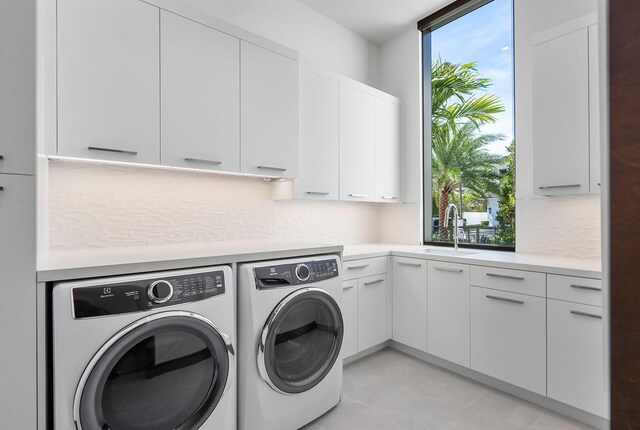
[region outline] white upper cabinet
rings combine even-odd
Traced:
[[[340,84],[340,102],[339,106],[340,118],[339,124],[340,136],[340,200],[375,201],[375,171],[374,142],[375,100],[374,96],[364,91],[346,85]]]
[[[375,145],[375,201],[382,202],[396,202],[400,201],[401,185],[400,162],[400,107],[398,104],[378,98],[375,98],[375,107],[374,135]]]
[[[294,181],[294,198],[303,199],[338,200],[339,196],[339,89],[336,81],[306,70],[301,70],[301,99],[300,114],[301,128],[300,151],[300,177]]]
[[[236,172],[240,171],[240,81],[239,77],[240,63],[240,41],[236,38],[172,13],[161,11],[161,95],[162,107],[161,158],[164,165]]]
[[[298,128],[299,108],[299,63],[288,57],[250,43],[242,41],[241,46],[241,169],[243,173],[293,178],[298,176],[299,166],[299,132]]]
[[[556,195],[594,193],[600,192],[600,168],[598,42],[596,15],[592,14],[566,23],[534,36],[533,45],[533,133],[534,193],[541,195]]]
[[[58,155],[139,163],[160,164],[160,136],[159,9],[141,1],[119,0],[57,0],[58,64]]]

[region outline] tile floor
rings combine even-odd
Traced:
[[[390,430],[394,429],[411,430],[507,430],[529,429],[534,430],[594,430],[589,427],[520,399],[511,396],[434,366],[392,349],[385,349],[345,367],[343,396],[341,403],[337,407],[304,428],[304,430]]]

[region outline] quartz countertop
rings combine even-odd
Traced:
[[[79,279],[188,268],[295,257],[334,253],[342,253],[343,245],[337,245],[283,241],[257,240],[244,240],[207,243],[199,243],[121,247],[52,251],[39,255],[37,277],[38,282],[46,282]]]
[[[397,256],[468,264],[520,270],[532,271],[571,276],[594,278],[601,279],[601,260],[597,258],[582,258],[500,251],[469,249],[470,248],[461,249],[460,255],[453,255],[453,248],[431,246],[409,245],[377,244],[344,245],[343,257],[344,261],[392,255]]]

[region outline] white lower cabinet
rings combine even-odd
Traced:
[[[487,288],[471,287],[471,369],[542,395],[546,395],[546,343],[545,323],[546,313],[546,298],[507,292]]]
[[[393,297],[393,340],[422,351],[427,352],[427,280],[428,276],[427,269],[427,260],[399,257],[393,257],[392,275]]]
[[[428,353],[465,367],[469,367],[470,355],[470,273],[468,265],[430,261],[428,261],[428,304],[427,327]]]
[[[605,418],[609,418],[608,403],[608,395],[605,388],[602,309],[600,307],[557,300],[547,299],[548,324],[547,333],[548,361],[548,397]]]
[[[358,310],[358,351],[362,351],[384,342],[388,339],[387,325],[388,301],[388,294],[387,273],[358,279],[358,296],[357,300]]]
[[[358,351],[358,284],[357,279],[343,282],[343,302],[342,306],[344,330],[342,349],[342,354],[343,358],[347,358],[357,353]]]

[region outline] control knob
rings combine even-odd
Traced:
[[[296,276],[299,280],[304,282],[305,281],[309,280],[311,273],[311,272],[308,266],[304,264],[300,264],[296,267],[295,272]]]
[[[163,280],[159,280],[153,282],[149,285],[147,293],[150,300],[156,304],[160,304],[164,303],[168,301],[172,298],[174,292],[173,287],[170,282]]]

